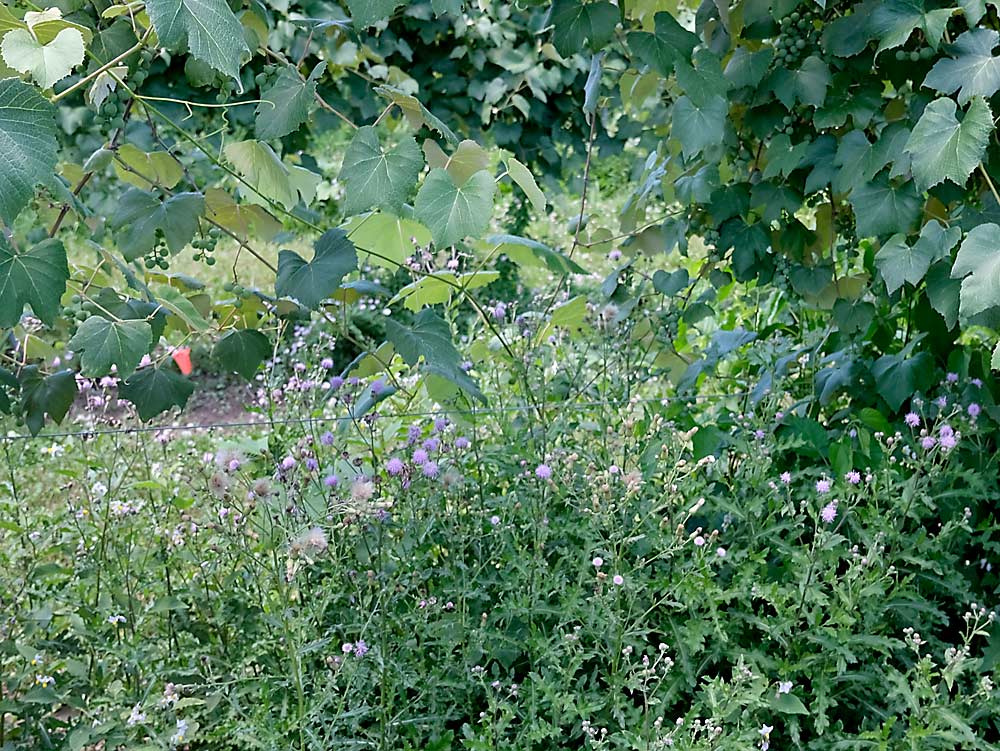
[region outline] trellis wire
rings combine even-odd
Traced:
[[[177,431],[191,431],[251,427],[269,427],[294,424],[335,424],[355,422],[364,418],[348,415],[298,418],[267,419],[201,424],[171,424],[95,430],[64,431],[40,434],[36,436],[19,434],[0,434],[0,441],[9,442],[72,437],[94,438],[105,435],[122,435]],[[748,396],[751,391],[728,393],[680,395],[634,399],[623,402],[607,400],[553,404],[550,408],[567,409],[581,409],[604,406],[624,407],[635,404],[658,403],[663,404],[680,401],[718,400]],[[381,418],[396,418],[435,417],[442,414],[463,415],[478,415],[527,412],[535,409],[536,405],[525,404],[516,406],[492,408],[488,407],[468,410],[442,409],[431,411],[408,412],[380,414]]]

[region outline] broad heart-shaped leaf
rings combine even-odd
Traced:
[[[311,202],[321,178],[314,173],[301,167],[285,165],[268,144],[253,140],[229,143],[224,149],[224,153],[250,185],[246,193],[248,199],[257,203],[277,202],[290,212],[300,201],[306,204]]]
[[[315,99],[317,80],[322,74],[327,64],[323,61],[314,68],[308,79],[304,80],[295,69],[290,66],[283,67],[272,85],[261,94],[261,99],[256,110],[255,131],[258,138],[263,140],[283,137],[297,130],[308,118]]]
[[[216,343],[213,352],[213,356],[227,371],[235,371],[247,380],[251,380],[256,373],[261,363],[272,355],[273,351],[271,343],[263,333],[252,329],[243,329],[230,331]]]
[[[60,240],[48,239],[23,252],[16,251],[10,244],[4,234],[0,233],[0,327],[12,327],[20,320],[25,304],[29,304],[35,316],[52,326],[60,309],[60,299],[65,291],[69,273],[65,248]]]
[[[694,156],[709,146],[721,143],[725,135],[725,128],[729,110],[727,100],[720,96],[711,97],[703,106],[697,106],[693,100],[686,95],[678,98],[673,107],[672,126],[672,133],[679,141],[685,157]]]
[[[904,349],[901,353],[881,356],[873,365],[872,369],[877,391],[894,411],[898,411],[904,402],[917,391],[924,389],[934,380],[934,370],[932,358],[927,352],[921,352],[910,358],[909,352]]]
[[[931,102],[925,109],[906,143],[905,151],[911,155],[911,168],[914,179],[921,189],[927,189],[948,178],[960,186],[964,186],[970,175],[979,165],[985,153],[994,126],[991,112],[985,100],[977,95],[972,100],[960,123],[956,117],[956,104],[951,98],[943,97]]]
[[[346,0],[356,30],[360,31],[392,15],[396,8],[404,4],[404,0]]]
[[[77,394],[76,372],[68,369],[46,376],[42,375],[37,366],[29,366],[21,370],[19,377],[21,384],[21,402],[25,423],[32,435],[37,435],[43,426],[46,413],[57,423],[61,422],[69,410]]]
[[[37,89],[15,78],[0,80],[0,191],[0,220],[9,225],[32,198],[35,185],[50,179],[54,173],[59,151],[56,135],[55,107],[39,93]]]
[[[952,264],[950,259],[940,261],[932,265],[926,275],[926,293],[932,308],[942,316],[949,330],[953,329],[958,322],[961,292],[961,281],[951,278],[951,272]]]
[[[48,89],[71,73],[73,69],[83,61],[85,52],[84,38],[80,31],[74,28],[63,28],[48,44],[42,44],[27,29],[16,29],[4,34],[0,49],[4,62],[12,68],[22,73],[29,73],[42,89]]]
[[[456,185],[451,175],[444,168],[436,168],[428,174],[416,197],[415,204],[415,217],[431,231],[435,244],[440,247],[450,246],[468,236],[479,237],[488,228],[493,208],[493,198],[496,186],[489,172],[481,171],[476,173],[460,186]]]
[[[779,101],[788,109],[792,109],[796,101],[815,107],[821,107],[826,98],[826,92],[832,80],[828,65],[817,56],[809,56],[796,71],[781,67],[776,69],[769,79],[770,85]]]
[[[619,9],[605,0],[590,2],[583,0],[555,0],[552,5],[550,19],[552,27],[553,43],[559,53],[566,57],[587,49],[598,51],[606,45],[612,38],[619,19]]]
[[[432,240],[429,230],[417,221],[400,217],[389,213],[375,212],[370,214],[352,217],[343,227],[358,250],[369,254],[367,260],[371,263],[395,270],[420,246],[428,246]]]
[[[908,231],[918,220],[923,202],[911,180],[899,187],[892,186],[884,176],[873,181],[855,187],[850,196],[850,200],[855,213],[858,237],[879,237]]]
[[[157,367],[149,366],[137,371],[119,385],[119,395],[134,404],[142,421],[147,421],[173,406],[183,408],[194,389],[193,383],[176,372],[169,366]]]
[[[73,351],[82,351],[80,362],[82,374],[89,377],[101,377],[111,372],[112,365],[116,366],[119,377],[126,378],[133,373],[144,355],[152,349],[152,330],[150,324],[142,320],[129,320],[113,321],[95,314],[82,323],[68,345]]]
[[[655,29],[653,33],[640,31],[629,33],[627,37],[628,45],[638,59],[664,77],[669,77],[677,60],[689,60],[698,41],[698,37],[680,25],[670,13],[662,11],[656,13],[654,17]]]
[[[993,223],[977,225],[967,235],[960,247],[951,272],[952,278],[962,279],[960,303],[960,313],[963,318],[968,318],[990,308],[1000,305],[1000,227]]]
[[[683,91],[698,107],[702,107],[708,102],[716,97],[724,97],[730,86],[729,81],[723,73],[720,58],[708,49],[702,48],[694,53],[693,66],[684,60],[678,60],[676,68],[676,81]]]
[[[916,285],[923,279],[932,263],[943,258],[950,256],[950,252],[961,237],[961,230],[957,227],[944,228],[937,220],[932,220],[923,227],[920,237],[911,249],[906,243],[904,234],[896,234],[886,242],[875,257],[875,263],[886,285],[888,293],[892,294],[906,282]]]
[[[878,52],[903,45],[915,29],[919,28],[935,48],[939,45],[949,19],[953,12],[952,8],[945,8],[926,10],[923,0],[885,0],[873,11],[870,20],[870,33],[879,40]]]
[[[374,127],[365,125],[357,130],[345,154],[340,176],[346,187],[343,209],[346,215],[358,214],[377,206],[397,211],[408,197],[423,167],[423,156],[413,137],[404,137],[392,151],[387,152],[383,150]]]
[[[990,97],[1000,89],[1000,57],[994,57],[992,51],[1000,41],[1000,34],[993,29],[977,28],[966,32],[959,36],[949,50],[953,57],[938,60],[924,79],[923,85],[948,95],[959,90],[959,103],[964,104],[974,96]]]
[[[339,287],[344,276],[357,268],[357,254],[354,246],[341,228],[327,230],[314,244],[314,257],[309,263],[292,250],[281,250],[278,259],[278,270],[275,288],[278,296],[294,299],[307,308],[315,309]]]
[[[475,382],[461,367],[462,359],[452,342],[450,325],[430,308],[423,310],[415,316],[411,325],[403,325],[390,318],[386,320],[386,333],[389,340],[407,363],[415,366],[422,357],[429,372],[439,375],[454,383],[484,404],[487,401]]]
[[[195,58],[238,81],[242,57],[249,52],[243,33],[243,27],[225,0],[147,0],[146,8],[161,45],[175,51],[187,48]]]
[[[149,253],[156,244],[157,232],[161,233],[171,253],[178,253],[192,240],[198,228],[198,221],[204,212],[205,204],[203,195],[196,193],[178,193],[163,201],[153,194],[132,187],[121,197],[114,212],[109,219],[109,225],[115,233],[119,248],[125,258],[130,261]]]

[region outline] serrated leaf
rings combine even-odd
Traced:
[[[991,112],[985,100],[975,96],[960,123],[956,116],[956,104],[951,98],[943,97],[930,103],[925,109],[909,137],[904,150],[911,155],[911,168],[914,179],[919,187],[925,190],[948,178],[960,186],[964,186],[970,175],[979,165],[985,153],[994,126]]]
[[[109,374],[113,365],[117,367],[118,377],[126,378],[135,370],[142,358],[152,347],[152,330],[150,324],[141,320],[131,320],[113,321],[101,316],[91,316],[82,323],[68,344],[69,348],[82,353],[80,360],[82,374],[89,377],[100,377]]]
[[[17,324],[21,317],[25,304],[30,305],[35,316],[51,326],[60,310],[60,299],[65,291],[69,273],[65,248],[60,240],[48,239],[22,252],[17,251],[9,242],[4,234],[0,233],[0,327],[11,327]]]
[[[939,45],[953,10],[949,8],[926,10],[923,0],[887,0],[879,4],[872,13],[870,20],[871,34],[879,40],[878,52],[903,45],[918,27],[935,48]]]
[[[308,79],[303,80],[297,71],[290,66],[283,67],[270,87],[261,93],[261,100],[258,104],[255,120],[255,132],[259,139],[270,139],[283,137],[297,130],[309,117],[316,94],[316,82],[326,68],[326,61],[321,61],[313,70]]]
[[[754,52],[743,46],[739,46],[733,52],[723,73],[732,88],[754,87],[759,84],[767,73],[774,55],[773,51],[769,46]]]
[[[357,256],[355,248],[342,229],[336,228],[327,231],[314,243],[314,258],[308,262],[292,250],[281,250],[278,259],[278,272],[275,287],[277,296],[294,299],[307,308],[315,309],[339,287],[344,276],[357,268]]]
[[[77,394],[76,373],[72,370],[66,369],[47,376],[42,375],[37,366],[28,366],[20,372],[21,390],[21,402],[25,423],[32,435],[37,435],[43,426],[46,413],[55,423],[61,423],[72,405]]]
[[[148,421],[159,414],[174,406],[183,408],[194,390],[194,384],[167,366],[143,368],[137,371],[119,385],[119,395],[134,405],[141,420]]]
[[[319,175],[297,166],[287,166],[267,143],[251,140],[227,144],[223,152],[249,184],[251,189],[247,191],[247,199],[257,203],[276,202],[290,212],[300,201],[307,205],[311,202],[320,179]]]
[[[155,186],[171,189],[183,178],[183,167],[172,155],[165,151],[146,153],[131,144],[124,144],[118,148],[114,155],[115,171],[120,179],[143,190],[149,190]]]
[[[697,36],[680,25],[670,13],[662,11],[654,15],[654,32],[635,31],[629,33],[627,37],[628,46],[639,60],[665,78],[672,73],[677,60],[689,60],[698,42]]]
[[[703,107],[711,100],[717,97],[724,97],[729,89],[729,80],[724,76],[718,56],[709,50],[702,47],[694,53],[694,66],[683,60],[677,61],[675,74],[677,82],[685,94],[699,107]]]
[[[875,256],[875,263],[886,285],[888,293],[892,294],[906,282],[915,285],[922,281],[932,263],[950,256],[951,250],[961,237],[961,230],[957,227],[944,228],[937,220],[932,220],[923,227],[919,238],[912,248],[907,245],[903,234],[895,235],[887,241]]]
[[[460,186],[456,185],[452,177],[445,169],[437,168],[428,174],[416,197],[414,208],[415,217],[429,229],[436,245],[443,247],[454,244],[468,236],[479,237],[488,228],[493,209],[493,198],[496,186],[492,177],[485,171],[477,172]]]
[[[357,130],[345,154],[339,178],[347,185],[343,208],[346,215],[358,214],[376,206],[398,211],[409,195],[423,167],[422,153],[412,137],[404,137],[392,151],[387,152],[383,150],[374,127],[365,126]]]
[[[509,177],[523,190],[536,212],[545,212],[547,201],[529,168],[510,155],[506,160],[506,165]]]
[[[2,165],[0,169],[0,219],[10,225],[31,199],[36,185],[49,180],[55,171],[59,148],[56,137],[55,108],[33,87],[15,78],[0,80],[0,144],[3,150]]]
[[[369,251],[367,261],[391,269],[396,269],[419,247],[430,245],[432,239],[429,230],[417,221],[400,217],[389,213],[377,212],[362,216],[355,216],[343,226],[348,236],[359,251]]]
[[[1000,57],[993,56],[992,51],[1000,41],[1000,33],[991,29],[979,28],[964,32],[948,50],[954,57],[939,59],[924,79],[923,85],[946,94],[959,92],[958,102],[963,105],[975,96],[990,97],[1000,89]]]
[[[796,101],[818,108],[824,104],[827,90],[832,80],[829,68],[823,60],[814,55],[806,58],[797,70],[782,68],[776,69],[769,80],[776,96],[788,110],[792,109]]]
[[[356,29],[360,31],[381,21],[388,18],[399,6],[404,4],[404,0],[347,0],[347,4],[350,11],[352,20]]]
[[[210,326],[209,322],[203,317],[193,302],[176,287],[164,284],[152,286],[151,291],[155,297],[158,306],[177,317],[192,330],[202,332],[206,331]]]
[[[449,143],[458,144],[459,140],[455,134],[445,123],[432,113],[415,97],[391,86],[378,86],[375,91],[385,97],[400,108],[409,123],[417,130],[425,125],[440,133]]]
[[[554,0],[550,16],[553,43],[557,51],[564,57],[589,49],[596,52],[605,46],[613,37],[616,24],[619,20],[619,11],[614,5],[603,0],[588,2],[577,0]]]
[[[213,350],[213,356],[227,371],[235,371],[247,380],[252,380],[262,362],[271,357],[273,351],[271,343],[267,337],[259,331],[251,329],[242,329],[229,332],[218,341]]]
[[[281,223],[258,204],[240,204],[229,194],[219,188],[209,188],[205,193],[206,217],[232,232],[243,240],[255,235],[268,241],[283,229]]]
[[[198,193],[178,193],[163,201],[153,194],[132,187],[122,196],[108,221],[123,256],[130,261],[149,253],[156,246],[157,233],[161,233],[171,253],[178,253],[192,240],[198,228],[198,221],[204,211],[204,197]]]
[[[244,55],[250,52],[244,38],[243,27],[225,0],[147,0],[146,8],[161,45],[175,51],[180,51],[186,47],[195,58],[207,64],[214,69],[238,81],[241,62]]]
[[[918,390],[925,389],[932,382],[934,375],[933,360],[926,351],[909,358],[906,351],[895,354],[882,356],[873,364],[872,369],[877,391],[895,412],[899,410],[905,400]]]
[[[855,213],[858,237],[878,237],[907,231],[918,221],[923,203],[912,181],[906,183],[898,187],[891,185],[886,178],[882,177],[854,188],[849,198]]]
[[[961,290],[961,281],[951,278],[951,265],[950,259],[932,265],[926,275],[926,293],[932,308],[942,316],[949,330],[953,329],[958,322]]]
[[[695,156],[709,146],[720,144],[723,140],[729,110],[727,100],[720,96],[713,97],[700,106],[686,95],[680,97],[673,106],[672,133],[679,141],[685,157]]]
[[[475,382],[461,367],[462,359],[452,342],[451,330],[449,324],[431,309],[425,309],[415,316],[411,325],[403,325],[390,318],[386,320],[386,335],[397,351],[409,365],[416,365],[422,358],[428,371],[445,378],[458,386],[482,403],[486,403],[486,399]]]
[[[993,223],[977,225],[969,232],[959,248],[951,273],[952,279],[962,279],[960,302],[960,313],[963,318],[968,318],[990,308],[1000,305],[1000,226]]]
[[[672,297],[688,286],[690,280],[689,275],[686,269],[681,268],[671,272],[667,272],[662,270],[658,270],[654,273],[652,281],[654,289],[667,297]]]
[[[43,45],[30,31],[23,29],[16,29],[5,34],[0,45],[0,53],[8,66],[22,73],[28,73],[44,89],[48,89],[71,73],[76,66],[83,62],[85,51],[84,38],[80,31],[74,28],[65,28],[58,32],[53,40]]]
[[[453,154],[448,157],[444,167],[452,177],[453,182],[457,185],[462,185],[474,174],[489,167],[490,163],[490,156],[479,144],[474,141],[468,139],[461,141]]]

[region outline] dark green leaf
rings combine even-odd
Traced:
[[[938,60],[925,78],[923,85],[948,95],[959,90],[959,103],[963,105],[974,96],[990,97],[1000,89],[1000,57],[993,56],[992,51],[1000,40],[1000,34],[993,29],[978,28],[966,32],[959,36],[949,50],[953,57]]]
[[[81,371],[84,376],[99,377],[111,372],[112,365],[117,366],[117,373],[120,378],[127,378],[152,347],[152,331],[149,323],[142,320],[131,320],[113,321],[101,316],[91,316],[82,323],[68,345],[73,351],[82,351],[81,362]]]
[[[119,395],[134,404],[141,420],[147,421],[173,406],[183,408],[194,389],[193,383],[168,367],[145,367],[137,371],[119,385]]]
[[[171,253],[178,253],[192,240],[198,228],[198,221],[204,212],[205,204],[204,197],[199,193],[178,193],[163,201],[153,194],[132,187],[121,197],[114,212],[109,219],[109,225],[115,233],[119,248],[126,260],[133,260],[147,254],[155,247],[158,232],[162,234]]]
[[[357,130],[345,154],[340,178],[347,185],[343,211],[348,215],[358,214],[376,206],[385,207],[397,213],[408,196],[423,167],[424,161],[420,150],[413,138],[405,137],[401,139],[395,149],[389,152],[383,150],[373,126],[365,126]]]
[[[927,189],[946,179],[950,179],[959,186],[964,186],[970,175],[979,165],[985,153],[993,127],[993,119],[989,107],[983,98],[976,96],[960,121],[956,117],[956,104],[951,98],[943,97],[931,102],[925,109],[906,143],[905,151],[911,155],[911,169],[915,180],[922,189]]]
[[[25,423],[32,435],[37,435],[44,423],[44,418],[46,414],[57,423],[61,423],[75,399],[77,392],[76,375],[74,371],[67,369],[44,377],[35,365],[23,369],[20,374],[22,405]]]
[[[859,237],[876,237],[909,231],[919,218],[923,202],[912,181],[906,183],[898,187],[892,186],[884,176],[871,182],[856,186],[849,197],[856,216],[857,233]]]
[[[550,20],[553,28],[553,43],[559,53],[566,57],[587,49],[597,51],[604,47],[612,38],[619,19],[619,10],[612,4],[603,0],[592,2],[581,2],[581,0],[555,0],[552,7]]]
[[[448,171],[437,167],[428,174],[416,197],[414,208],[416,218],[430,230],[437,246],[442,247],[451,245],[468,236],[478,237],[488,228],[493,208],[493,198],[496,186],[492,177],[485,171],[476,172],[462,186],[457,186]]]
[[[51,179],[54,173],[59,154],[59,146],[56,139],[55,107],[39,93],[38,89],[15,78],[0,79],[0,141],[3,145],[3,165],[0,169],[0,220],[10,225],[32,198],[35,186]]]
[[[65,249],[61,241],[54,239],[48,239],[22,252],[15,250],[4,235],[0,232],[0,327],[12,327],[20,320],[25,303],[30,305],[35,316],[51,326],[60,310],[60,298],[65,291],[69,273]]]
[[[697,36],[681,26],[671,14],[661,11],[654,15],[654,32],[630,32],[627,37],[628,44],[634,55],[644,63],[664,77],[670,76],[676,62],[680,60],[689,60],[698,41]]]
[[[292,250],[281,250],[278,259],[278,271],[275,289],[278,296],[294,299],[307,308],[315,309],[335,292],[340,285],[344,276],[357,268],[357,255],[354,247],[342,229],[333,229],[324,233],[314,244],[314,257],[309,263]]]
[[[258,138],[263,139],[279,138],[295,131],[308,119],[316,95],[316,82],[325,69],[326,64],[324,60],[315,67],[307,80],[303,79],[295,69],[289,66],[282,68],[273,84],[261,94],[261,99],[256,110],[255,131]]]
[[[176,51],[188,49],[194,57],[234,79],[239,80],[239,72],[243,57],[250,52],[243,35],[243,27],[225,0],[147,0],[145,6],[161,45]]]
[[[225,369],[236,372],[248,380],[252,379],[262,362],[271,356],[273,352],[271,342],[263,333],[252,329],[243,329],[229,332],[218,341],[213,351],[213,356]]]

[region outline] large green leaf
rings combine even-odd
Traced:
[[[769,80],[776,96],[788,109],[792,109],[796,101],[819,108],[824,103],[832,78],[827,64],[817,56],[810,56],[795,70],[782,67],[776,69]]]
[[[939,59],[924,79],[923,85],[948,95],[959,90],[959,103],[964,104],[975,96],[990,97],[1000,89],[1000,57],[996,57],[991,53],[1000,41],[1000,34],[993,29],[977,28],[966,32],[959,36],[950,49],[954,57]]]
[[[397,211],[408,197],[423,167],[423,159],[420,149],[412,137],[404,137],[392,151],[387,152],[383,150],[374,127],[365,126],[357,130],[345,154],[340,179],[345,183],[346,191],[343,208],[346,215],[358,214],[376,206]]]
[[[539,212],[545,212],[547,202],[544,194],[539,187],[531,171],[522,163],[512,156],[507,156],[505,162],[509,176],[521,189],[529,200],[534,209]]]
[[[873,364],[872,369],[877,391],[893,410],[899,410],[905,400],[919,390],[928,388],[934,378],[934,370],[932,358],[927,352],[921,352],[911,358],[906,350],[897,354],[883,355]]]
[[[193,56],[218,71],[238,81],[242,57],[250,52],[245,40],[242,26],[226,0],[147,0],[145,6],[161,45],[176,51],[187,48]]]
[[[119,395],[134,404],[141,420],[147,421],[173,406],[183,408],[194,390],[193,383],[170,368],[170,366],[141,368],[119,385]]]
[[[887,0],[878,5],[873,12],[870,19],[871,34],[879,40],[879,52],[903,45],[918,27],[935,48],[939,45],[950,17],[954,12],[952,8],[939,8],[927,10],[923,0]]]
[[[612,39],[619,17],[619,9],[609,2],[598,0],[594,2],[581,2],[581,0],[555,0],[552,6],[550,20],[553,31],[553,43],[559,53],[566,57],[587,49],[598,51]]]
[[[344,225],[348,236],[359,251],[366,251],[370,253],[368,259],[371,263],[395,270],[419,247],[429,245],[432,239],[429,230],[417,221],[400,217],[390,213],[375,212],[370,214],[355,216]]]
[[[961,230],[957,227],[944,228],[936,219],[923,226],[920,237],[912,248],[908,246],[904,235],[900,234],[895,235],[886,242],[875,257],[875,262],[890,294],[896,291],[906,282],[916,286],[923,279],[932,263],[948,256],[961,236]]]
[[[72,405],[77,393],[76,373],[72,370],[66,369],[44,377],[37,366],[28,366],[22,370],[19,376],[21,384],[21,402],[25,423],[32,435],[37,435],[43,426],[46,413],[56,423],[60,424]]]
[[[302,167],[286,165],[268,144],[253,140],[229,143],[224,149],[224,153],[251,187],[246,193],[248,200],[265,204],[276,202],[289,211],[299,203],[309,204],[313,200],[320,176]]]
[[[857,234],[861,237],[877,237],[908,231],[916,222],[920,216],[922,201],[912,181],[898,187],[891,184],[885,176],[856,187],[849,196],[856,216]]]
[[[132,374],[144,355],[152,349],[152,330],[150,324],[142,320],[129,320],[113,321],[98,315],[86,318],[68,344],[70,349],[83,352],[80,359],[82,374],[89,377],[100,377],[110,373],[113,365],[117,367],[118,377],[125,378]]]
[[[956,279],[962,279],[960,303],[960,312],[963,318],[968,318],[990,308],[1000,305],[1000,227],[995,223],[980,224],[972,229],[961,244],[952,269],[951,276]]]
[[[255,131],[258,139],[268,139],[279,138],[295,131],[308,119],[316,94],[316,82],[326,68],[325,61],[318,64],[313,70],[308,79],[304,80],[292,66],[283,67],[273,84],[261,94],[261,99],[256,110]]]
[[[681,96],[673,105],[672,133],[680,143],[685,157],[693,156],[710,146],[722,143],[725,133],[725,128],[728,115],[728,104],[726,99],[720,96],[713,97],[700,106],[688,96]]]
[[[415,215],[431,232],[435,243],[440,247],[451,245],[468,236],[479,237],[488,228],[493,208],[493,198],[496,186],[489,172],[481,171],[474,174],[461,186],[456,185],[448,171],[438,167],[428,174],[416,197],[415,204]]]
[[[278,259],[278,271],[275,288],[278,296],[294,299],[307,308],[315,309],[339,287],[344,276],[357,268],[357,254],[354,246],[341,228],[326,231],[314,244],[314,258],[308,262],[292,250],[281,250]]]
[[[500,234],[490,236],[485,239],[492,245],[497,246],[497,250],[507,255],[513,262],[523,266],[543,266],[555,273],[562,274],[574,273],[579,274],[589,273],[585,269],[561,252],[552,249],[540,242],[519,236]]]
[[[53,176],[59,152],[56,136],[55,108],[35,88],[15,78],[0,79],[0,163],[0,220],[10,225],[31,199],[36,185],[49,180]]]
[[[441,376],[457,385],[475,398],[485,403],[486,399],[475,382],[462,368],[462,359],[452,342],[450,325],[430,308],[423,310],[415,316],[411,325],[403,325],[390,318],[386,320],[386,333],[389,340],[408,364],[415,365],[423,358],[427,371]]]
[[[213,350],[213,356],[227,371],[234,371],[250,381],[256,373],[261,363],[272,355],[273,351],[271,343],[263,333],[252,329],[233,330],[219,340]]]
[[[119,248],[126,260],[133,260],[150,252],[156,244],[158,231],[162,235],[171,253],[178,253],[192,240],[198,228],[199,219],[204,212],[205,206],[204,196],[199,193],[178,193],[163,201],[153,194],[132,187],[122,196],[109,219],[109,226],[115,233]]]
[[[637,31],[629,33],[627,39],[629,47],[640,60],[665,78],[670,75],[677,61],[690,59],[698,40],[697,36],[680,25],[670,13],[662,11],[654,15],[654,32]]]
[[[356,30],[360,31],[389,17],[399,6],[404,4],[404,0],[346,0]]]
[[[963,187],[970,175],[979,165],[984,155],[994,126],[991,112],[985,100],[977,95],[972,100],[960,123],[956,116],[956,104],[951,98],[943,97],[932,102],[927,106],[913,130],[904,150],[911,155],[912,173],[917,184],[924,190],[946,179],[950,180]]]
[[[29,73],[36,82],[44,89],[48,89],[71,73],[76,66],[83,62],[85,51],[84,37],[77,28],[64,28],[49,42],[44,44],[27,29],[15,29],[5,34],[0,45],[0,52],[5,63],[12,68],[22,73]]]
[[[5,235],[0,232],[0,327],[12,327],[19,321],[25,304],[30,305],[35,316],[49,325],[53,324],[60,309],[60,298],[65,291],[69,273],[65,248],[60,240],[48,239],[22,252],[15,249],[8,241]]]

